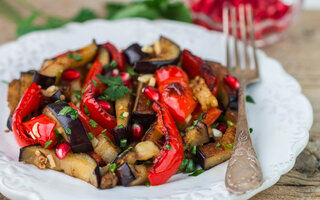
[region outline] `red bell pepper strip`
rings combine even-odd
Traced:
[[[106,164],[100,156],[96,153],[92,151],[93,152],[89,152],[90,156],[94,158],[99,164],[100,165],[104,165],[102,166],[106,165]]]
[[[113,128],[117,127],[116,126],[116,121],[115,117],[111,115],[102,108],[95,98],[95,97],[99,95],[100,91],[96,88],[102,87],[101,83],[98,79],[95,83],[92,81],[89,82],[86,87],[84,93],[82,97],[80,108],[84,113],[84,105],[87,108],[92,119],[96,122],[101,126],[106,129],[111,133],[113,133]]]
[[[99,81],[97,77],[96,78],[96,74],[101,74],[103,70],[103,67],[101,63],[97,58],[92,65],[85,79],[84,84],[83,86],[85,87],[93,78],[95,81]]]
[[[101,45],[106,48],[111,55],[112,60],[114,60],[117,64],[117,68],[121,71],[126,71],[126,63],[125,58],[121,51],[120,51],[112,44],[108,42],[104,44]]]
[[[22,122],[23,118],[33,111],[37,109],[40,105],[43,99],[43,95],[41,90],[39,86],[35,83],[32,83],[30,87],[26,90],[19,103],[13,114],[12,121],[12,127],[15,138],[19,146],[22,147],[34,144],[36,144],[36,141],[34,140],[25,133],[24,128]]]
[[[175,66],[171,66],[163,68],[156,71],[155,76],[157,82],[158,88],[160,95],[160,102],[165,104],[169,110],[172,116],[176,121],[180,122],[184,122],[189,115],[193,112],[197,104],[193,97],[192,89],[188,86],[189,80],[187,75],[182,69]]]
[[[54,147],[56,143],[56,137],[55,130],[56,124],[54,120],[45,115],[40,115],[28,121],[23,123],[24,130],[36,141],[44,147],[48,149],[50,149]]]
[[[191,79],[195,78],[197,76],[202,76],[205,80],[206,83],[208,87],[212,92],[212,94],[216,96],[216,95],[218,88],[218,80],[214,74],[213,70],[204,62],[201,58],[194,55],[189,51],[185,49],[182,53],[182,59],[181,66],[187,73]]]
[[[165,136],[166,140],[160,152],[156,157],[153,162],[153,166],[149,171],[148,178],[152,186],[153,185],[160,185],[166,182],[171,176],[175,174],[183,160],[183,144],[181,136],[176,126],[174,121],[169,112],[167,108],[162,104],[155,102],[152,106],[154,110],[157,114],[157,126]]]
[[[200,104],[198,104],[197,108],[195,110],[192,114],[192,119],[195,120],[199,120],[200,113],[201,114],[202,112],[202,118],[200,120],[201,120],[206,124],[208,128],[217,120],[222,112],[220,109],[216,108],[210,108],[205,112],[202,111]]]
[[[204,64],[203,60],[199,57],[195,56],[189,51],[185,49],[184,49],[182,53],[182,57],[181,66],[188,74],[191,79],[195,78],[197,76],[201,76],[201,68]]]
[[[90,124],[91,119],[83,112],[76,106],[71,102],[70,101],[69,106],[78,111],[78,116],[85,128],[88,133],[92,133],[95,137],[101,134],[104,131],[104,133],[112,140],[114,139],[113,135],[106,131],[105,132],[104,130],[101,126],[97,124],[98,125],[92,125],[92,123]]]

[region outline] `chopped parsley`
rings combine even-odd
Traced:
[[[200,170],[196,170],[191,174],[188,175],[190,176],[197,176],[204,172],[204,170],[202,169],[198,169]]]
[[[148,99],[147,98],[146,105],[150,105],[151,101]]]
[[[128,73],[132,76],[135,76],[139,74],[133,70],[135,69],[131,68],[133,67],[128,66],[126,68]]]
[[[121,124],[116,127],[118,128],[124,128],[124,126],[125,125]]]
[[[233,148],[233,143],[227,143],[226,146],[231,149]]]
[[[90,131],[88,134],[89,139],[92,140],[94,137],[92,133]]]
[[[117,69],[117,63],[113,60],[109,65],[110,67],[115,69],[116,67]]]
[[[194,121],[192,126],[187,129],[189,130],[193,130],[197,124],[199,120],[196,120]]]
[[[86,105],[83,106],[83,108],[85,113],[89,118],[90,116],[90,114],[88,109]]]
[[[184,158],[179,168],[179,170],[184,170],[186,167],[189,161],[189,159]]]
[[[65,115],[69,114],[70,115],[72,119],[77,119],[78,117],[78,111],[69,106],[65,106],[58,114],[59,115]]]
[[[92,79],[92,83],[96,86],[98,86],[98,84],[96,80]]]
[[[65,130],[66,134],[70,135],[71,133],[71,129],[70,128],[66,128]]]
[[[129,147],[117,156],[120,158],[121,157],[133,148],[134,147]]]
[[[246,102],[255,104],[255,102],[253,98],[249,95],[247,95],[246,98]]]
[[[151,130],[151,126],[150,126],[145,133],[147,133]]]
[[[110,77],[105,77],[101,75],[96,75],[103,84],[107,84],[109,87],[105,90],[100,98],[106,100],[110,100],[114,101],[117,99],[121,98],[121,97],[129,92],[130,92],[129,88],[125,86],[124,85],[122,80],[120,76]]]
[[[67,53],[67,57],[72,58],[73,58],[73,54],[71,53]]]
[[[169,145],[165,145],[165,147],[169,150],[171,150],[172,147]]]
[[[117,164],[115,163],[113,163],[109,165],[109,169],[113,174],[117,168]]]
[[[227,124],[230,126],[234,126],[234,123],[230,121],[227,121]]]
[[[180,132],[181,137],[184,137],[185,135],[185,133],[184,132]]]
[[[194,155],[196,155],[197,147],[198,146],[193,146],[192,153]]]
[[[203,119],[203,112],[201,112],[198,119],[200,121],[204,120]]]
[[[145,184],[146,187],[150,187],[150,182],[148,180]]]
[[[110,143],[113,143],[109,137],[105,134],[106,130],[105,128],[101,133]]]
[[[73,57],[75,61],[76,60],[78,62],[82,60],[82,57],[78,54]]]
[[[249,132],[252,133],[253,132],[253,128],[249,128]]]
[[[190,158],[186,166],[185,172],[189,173],[195,171],[196,167],[195,162],[191,159]]]
[[[222,145],[218,142],[216,145],[216,148]]]
[[[1,80],[1,82],[5,84],[9,84],[9,82],[5,80]]]
[[[127,145],[127,139],[124,139],[120,140],[120,147],[126,147]]]
[[[58,135],[61,133],[57,130],[57,129],[56,127],[54,130],[57,136]]]
[[[98,122],[97,124],[95,121],[91,119],[89,122],[90,126],[94,128],[98,126]]]
[[[126,117],[124,115],[125,112],[122,112],[120,115],[120,119],[125,119]]]
[[[75,98],[80,101],[81,99],[81,91],[77,90],[74,90],[73,93],[75,94]]]
[[[48,148],[52,143],[54,141],[50,140],[45,143],[45,147],[43,148]]]

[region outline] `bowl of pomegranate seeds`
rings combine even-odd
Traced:
[[[292,21],[299,12],[302,7],[303,0],[259,0],[261,1],[253,0],[187,0],[187,4],[188,3],[193,13],[193,22],[197,24],[205,27],[211,30],[222,31],[222,11],[224,6],[233,7],[237,8],[241,5],[249,5],[253,8],[253,13],[255,29],[256,45],[260,47],[268,45],[274,43],[284,36]],[[237,13],[237,17],[239,20],[239,13]]]

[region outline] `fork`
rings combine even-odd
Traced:
[[[241,194],[253,189],[257,188],[263,183],[263,174],[253,146],[248,128],[245,98],[247,85],[257,82],[259,79],[259,73],[258,66],[255,43],[252,10],[250,6],[239,5],[239,22],[241,37],[244,45],[244,52],[245,68],[241,70],[238,47],[237,34],[238,36],[237,29],[236,8],[223,7],[223,28],[226,39],[226,61],[228,72],[231,75],[237,78],[240,84],[238,95],[238,119],[235,140],[232,154],[228,164],[225,180],[225,184],[228,191],[234,193]],[[231,67],[231,58],[229,48],[229,29],[231,28],[234,41],[235,67]],[[247,31],[249,33],[253,50],[253,57],[255,68],[251,70],[250,66],[248,52],[247,48],[248,44],[247,35]],[[231,15],[231,27],[229,23],[229,15]]]

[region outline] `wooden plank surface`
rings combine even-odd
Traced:
[[[281,42],[263,49],[269,56],[275,58],[283,65],[287,72],[294,76],[298,80],[301,85],[303,92],[311,102],[314,112],[314,123],[310,132],[310,140],[307,147],[298,158],[294,167],[290,172],[281,177],[278,183],[272,187],[264,191],[252,198],[252,200],[298,200],[303,199],[307,200],[320,199],[320,101],[320,38],[320,11],[303,11],[289,32],[288,36],[284,38]],[[47,0],[28,0],[38,8],[40,8],[52,14],[67,17],[73,16],[80,8],[84,6],[89,7],[95,10],[100,14],[104,13],[102,4],[106,1],[101,0],[97,1],[93,4],[88,0],[70,0],[66,1],[62,0],[51,1]],[[10,22],[0,16],[0,26],[2,29],[0,36],[0,44],[10,41],[14,39],[15,26]],[[7,198],[0,194],[0,200],[7,200]],[[25,15],[29,14],[22,10],[20,10]]]

